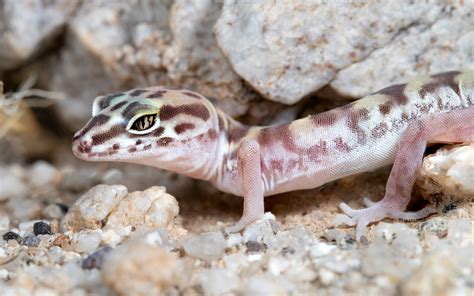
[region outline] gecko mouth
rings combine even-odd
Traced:
[[[131,145],[122,147],[117,144],[113,145],[107,149],[102,151],[94,151],[94,147],[90,145],[86,142],[82,141],[73,144],[72,149],[73,153],[77,158],[90,161],[98,160],[104,160],[104,158],[108,158],[105,160],[124,160],[127,155],[136,154],[140,154],[151,149],[152,145],[150,144],[144,143],[140,145]]]

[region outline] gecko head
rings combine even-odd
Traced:
[[[190,155],[189,150],[194,150],[196,154],[207,144],[215,140],[216,134],[213,128],[216,124],[216,112],[209,101],[197,93],[184,90],[171,90],[158,87],[139,89],[98,97],[93,101],[92,117],[86,125],[74,135],[72,149],[75,156],[81,159],[91,161],[117,161],[141,163],[147,164],[150,159],[156,160],[171,161],[184,155]]]

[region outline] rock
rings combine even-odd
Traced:
[[[239,233],[232,233],[227,236],[227,247],[230,248],[234,246],[240,245],[243,241],[243,236]]]
[[[40,243],[40,239],[34,235],[28,235],[24,237],[22,244],[29,247],[38,247],[39,243]]]
[[[427,16],[420,18],[422,22],[413,22],[407,27],[399,31],[390,43],[374,50],[364,59],[356,62],[337,73],[330,85],[341,94],[353,97],[361,97],[393,84],[409,82],[412,77],[424,74],[432,74],[457,69],[474,69],[474,62],[472,55],[474,40],[474,21],[472,17],[474,10],[472,4],[462,4],[462,2],[443,3],[439,1],[439,5],[433,5],[434,15],[429,12]],[[422,6],[420,2],[415,6]],[[444,7],[440,12],[440,5]]]
[[[223,261],[225,265],[226,268],[231,270],[235,272],[240,272],[243,268],[249,264],[249,261],[247,256],[243,253],[232,253],[234,254],[230,254],[223,257]]]
[[[374,0],[366,2],[341,5],[338,1],[322,4],[317,1],[287,2],[262,1],[250,4],[246,2],[232,1],[225,1],[222,13],[215,26],[215,31],[218,44],[236,72],[263,95],[269,99],[287,104],[293,104],[305,96],[314,92],[332,80],[339,71],[367,58],[377,49],[390,46],[399,35],[407,31],[412,27],[427,28],[453,14],[453,10],[470,11],[470,5],[451,5],[447,3],[434,3],[412,2],[407,0],[388,3]],[[462,61],[467,61],[470,48],[465,40],[462,44],[468,45],[460,49],[466,58]],[[438,50],[437,54],[426,60],[434,60],[442,55]],[[378,65],[383,69],[386,63],[385,57]],[[450,28],[458,25],[442,26],[448,33]],[[398,48],[394,47],[389,53],[396,54]],[[446,41],[443,39],[435,43],[440,46]],[[436,36],[436,31],[433,27],[431,37]],[[469,29],[465,28],[458,34],[466,33]],[[424,48],[420,47],[417,53],[423,53]],[[368,84],[365,79],[357,84]],[[374,76],[371,80],[377,81],[379,76]],[[372,69],[366,65],[363,69]]]
[[[433,218],[423,222],[417,224],[417,228],[420,235],[423,239],[426,235],[433,234],[440,238],[446,237],[448,230],[448,224],[444,219],[440,218]]]
[[[41,214],[42,207],[43,205],[39,199],[25,198],[17,198],[13,199],[9,199],[5,207],[11,212],[11,217],[20,221],[26,221],[39,218]]]
[[[111,253],[109,252],[113,249],[109,246],[104,246],[88,256],[81,261],[81,267],[84,269],[92,269],[94,268],[101,269],[106,254]]]
[[[277,243],[273,247],[273,249],[280,250],[281,255],[287,255],[296,258],[306,257],[310,245],[315,244],[316,240],[313,233],[309,232],[303,225],[298,225],[290,230],[281,231],[276,234]]]
[[[184,250],[190,256],[198,258],[209,261],[221,259],[224,254],[227,244],[225,239],[221,232],[209,232],[190,237],[183,240],[182,243]]]
[[[343,250],[349,250],[357,248],[357,242],[347,234],[339,230],[335,229],[330,229],[324,235],[327,240],[336,242],[337,247]]]
[[[98,178],[96,170],[84,169],[67,168],[62,171],[63,175],[60,181],[59,186],[60,190],[70,191],[76,193],[81,193],[89,189],[93,186],[98,184],[97,178]]]
[[[102,181],[101,183],[108,185],[121,184],[123,183],[125,175],[124,176],[123,172],[117,169],[110,169],[105,172],[102,177]]]
[[[42,221],[34,223],[33,227],[33,231],[35,235],[50,234],[52,234],[51,227],[49,224]]]
[[[255,241],[247,241],[245,244],[248,253],[255,253],[264,252],[268,249],[267,248],[266,244]]]
[[[10,219],[8,215],[8,214],[1,210],[0,211],[0,232],[2,232],[8,230],[10,226]]]
[[[61,102],[57,105],[61,119],[73,128],[79,128],[90,116],[90,107],[95,96],[136,87],[159,85],[191,89],[215,100],[218,105],[234,116],[244,114],[248,109],[248,101],[257,97],[233,71],[215,43],[212,27],[220,13],[221,1],[209,0],[191,2],[182,0],[172,1],[139,1],[130,10],[130,4],[127,0],[111,1],[103,1],[87,2],[80,6],[73,19],[69,24],[64,46],[59,59],[52,58],[41,65],[41,69],[50,73],[51,79],[45,82],[49,88],[58,91],[67,92],[69,100]]]
[[[0,202],[5,200],[10,199],[22,198],[27,196],[29,192],[29,188],[27,186],[23,181],[20,176],[16,175],[8,169],[0,168]]]
[[[385,275],[391,277],[393,281],[397,282],[406,276],[410,274],[412,270],[419,264],[405,256],[405,252],[397,250],[398,245],[403,244],[403,242],[396,246],[389,244],[382,238],[376,237],[372,242],[362,253],[361,264],[361,270],[364,275],[369,276]]]
[[[157,295],[164,294],[172,290],[174,286],[178,284],[180,276],[176,257],[160,247],[150,245],[143,241],[131,241],[118,247],[108,254],[105,258],[102,269],[102,278],[105,284],[119,294],[124,295]]]
[[[311,246],[309,250],[309,255],[312,259],[329,255],[330,253],[336,249],[336,246],[327,244],[328,243],[320,242],[313,245]]]
[[[5,233],[4,233],[2,237],[4,241],[14,240],[21,244],[22,240],[22,239],[20,235],[14,232],[10,231]]]
[[[375,228],[375,233],[376,237],[382,238],[386,240],[394,250],[396,250],[398,257],[402,257],[409,258],[421,254],[422,251],[418,235],[418,231],[414,229],[409,227],[405,224],[401,223],[386,223],[382,222],[377,224]]]
[[[243,284],[242,291],[242,295],[254,295],[258,296],[262,295],[291,295],[295,287],[285,278],[281,276],[273,276],[267,273],[255,275],[249,278],[247,282]]]
[[[18,66],[35,55],[43,52],[54,45],[54,39],[57,38],[64,29],[66,22],[78,4],[77,2],[64,0],[50,1],[45,2],[41,1],[23,1],[7,0],[2,2],[2,7],[0,7],[0,13],[3,17],[0,21],[0,26],[2,30],[0,37],[0,55],[2,58],[0,61],[0,70],[11,69]]]
[[[77,231],[81,229],[96,229],[101,228],[104,221],[113,209],[115,209],[117,206],[127,194],[127,187],[120,185],[97,185],[91,189],[77,200],[63,219],[63,225],[68,230]]]
[[[42,215],[46,218],[51,219],[55,219],[59,220],[63,218],[65,213],[67,212],[67,208],[68,207],[64,208],[66,206],[53,203],[54,204],[50,204],[43,208],[42,213]]]
[[[107,218],[107,223],[105,224],[104,231],[111,229],[120,235],[129,235],[128,229],[133,229],[137,235],[154,230],[162,227],[166,227],[179,213],[179,209],[178,204],[175,198],[166,192],[166,188],[161,186],[153,186],[144,191],[138,191],[127,194],[110,214]]]
[[[322,269],[319,269],[318,274],[319,279],[323,285],[327,286],[333,283],[336,278],[336,275],[331,271],[324,268],[320,268]]]
[[[278,226],[275,221],[275,216],[270,213],[266,213],[262,219],[256,221],[245,227],[243,234],[243,239],[245,243],[252,241],[252,242],[261,243],[265,244],[268,247],[272,247],[276,242],[276,238],[275,234],[276,234],[278,230]]]
[[[57,169],[50,164],[44,161],[36,161],[32,166],[29,171],[28,178],[30,184],[34,187],[41,187],[49,185],[52,185],[53,181],[58,175]]]
[[[469,201],[474,193],[474,182],[472,182],[474,175],[474,144],[471,145],[448,147],[441,148],[434,154],[429,155],[423,159],[423,163],[418,175],[417,184],[425,198],[429,199],[433,196],[443,196],[442,200],[435,200],[435,202],[446,204],[453,201]]]
[[[73,239],[71,240],[73,251],[80,253],[90,253],[96,251],[100,244],[102,239],[100,230],[94,230],[90,231],[82,231],[74,235]]]
[[[436,252],[429,255],[424,259],[422,264],[400,285],[400,291],[402,295],[469,295],[468,288],[463,291],[455,291],[456,282],[454,276],[459,269],[453,261],[450,255]]]
[[[212,268],[203,272],[199,274],[199,283],[203,289],[205,295],[222,295],[229,294],[234,292],[235,293],[240,284],[240,280],[238,276],[230,270],[224,269],[220,269]]]
[[[459,219],[453,219],[448,221],[448,230],[447,239],[452,241],[459,245],[465,245],[472,244],[474,240],[473,233],[473,229],[472,222],[468,219],[463,218]]]

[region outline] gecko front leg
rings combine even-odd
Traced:
[[[263,182],[261,176],[260,153],[260,146],[256,140],[245,140],[239,145],[237,153],[237,159],[238,173],[243,194],[244,201],[243,214],[240,220],[235,225],[225,228],[225,233],[232,233],[241,231],[245,226],[261,218],[264,213],[264,193]]]
[[[379,221],[385,218],[408,220],[421,219],[437,211],[433,208],[427,207],[416,212],[404,212],[410,200],[411,191],[416,179],[417,171],[421,165],[424,151],[427,143],[431,141],[448,143],[459,142],[474,142],[474,106],[467,108],[446,113],[434,115],[412,122],[402,136],[394,164],[387,183],[385,197],[379,202],[373,202],[364,198],[364,203],[368,208],[358,210],[350,208],[347,204],[341,203],[340,207],[346,215],[339,215],[336,219],[336,224],[345,224],[356,227],[356,237],[359,241],[365,233],[365,228],[369,223]]]

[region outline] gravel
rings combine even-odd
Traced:
[[[6,172],[12,170],[19,180],[24,180],[27,191],[21,203],[15,202],[18,195],[12,194],[0,207],[2,234],[0,241],[0,290],[8,294],[88,294],[125,294],[144,295],[157,294],[254,295],[283,294],[302,295],[329,294],[333,295],[366,293],[390,295],[428,295],[439,292],[448,295],[467,295],[472,289],[472,253],[474,238],[472,230],[473,208],[460,201],[449,212],[411,223],[382,221],[369,227],[365,244],[354,241],[354,229],[324,227],[319,231],[309,224],[305,217],[318,217],[314,225],[326,224],[328,219],[334,219],[337,211],[329,215],[295,214],[289,221],[280,212],[276,218],[271,212],[245,228],[243,232],[224,236],[221,231],[223,224],[211,219],[201,223],[198,216],[189,214],[189,204],[182,202],[184,209],[182,215],[175,198],[162,187],[152,186],[145,190],[130,192],[124,185],[98,185],[81,194],[74,189],[65,190],[60,179],[49,178],[49,183],[39,186],[28,181],[29,169],[48,166],[43,164],[29,167],[1,167]],[[21,210],[17,208],[32,201],[40,207],[33,219],[26,215],[17,215]],[[335,210],[340,199],[334,197],[325,199],[320,206],[334,203]],[[357,179],[348,179],[333,187],[335,193],[346,181],[349,189]],[[183,221],[192,221],[191,226],[201,225],[196,231],[184,226]],[[65,176],[62,172],[70,168],[54,168],[57,176]],[[204,203],[201,215],[206,216],[209,204]],[[67,201],[73,195],[77,200],[72,203]],[[37,194],[45,189],[48,194]],[[453,203],[450,196],[446,203]],[[189,201],[195,205],[196,199]]]

